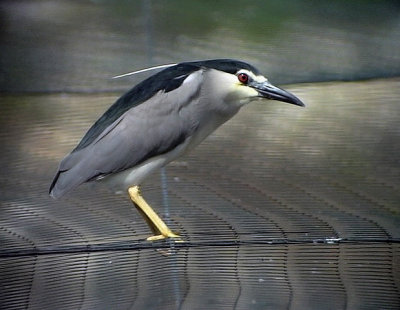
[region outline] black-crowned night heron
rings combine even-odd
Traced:
[[[163,70],[138,84],[115,102],[95,123],[89,130],[74,150],[62,160],[57,173],[50,187],[50,195],[57,199],[84,182],[95,181],[102,181],[114,188],[128,190],[131,199],[148,222],[155,235],[147,239],[150,240],[180,237],[172,232],[141,196],[138,187],[148,175],[192,149],[221,125],[231,118],[246,104],[255,99],[271,99],[304,106],[300,100],[289,92],[274,86],[252,66],[244,62],[227,59],[211,60],[181,63]]]

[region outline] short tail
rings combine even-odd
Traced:
[[[53,180],[49,190],[49,194],[52,198],[57,199],[61,197],[75,188],[86,181],[86,178],[81,175],[76,173],[75,174],[72,168],[71,170],[63,171],[59,170]]]
[[[58,171],[51,184],[49,190],[49,194],[52,198],[57,199],[61,197],[63,195],[57,195],[55,190],[54,188],[56,184],[61,172],[59,171]]]

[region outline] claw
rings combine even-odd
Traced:
[[[178,243],[184,242],[179,235],[171,232],[165,235],[162,234],[158,235],[151,236],[146,239],[148,241],[155,241],[167,239],[170,239],[175,242],[180,242]]]

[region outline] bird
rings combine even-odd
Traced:
[[[140,191],[140,185],[149,175],[193,149],[225,122],[232,118],[245,105],[254,100],[275,100],[303,107],[304,103],[293,94],[272,84],[254,66],[242,61],[231,59],[211,59],[206,60],[186,62],[170,65],[139,83],[119,98],[105,112],[90,128],[78,144],[61,162],[49,190],[50,196],[57,199],[84,183],[94,181],[103,182],[114,190],[127,191],[132,202],[148,223],[154,234],[145,240],[151,241],[169,239],[182,241],[179,234],[172,231],[145,200]]]

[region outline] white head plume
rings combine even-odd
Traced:
[[[160,65],[152,67],[139,70],[131,72],[116,76],[115,76],[111,78],[115,79],[128,76],[145,72],[153,70],[161,69],[170,67],[176,65],[175,62],[174,64],[170,64]]]

